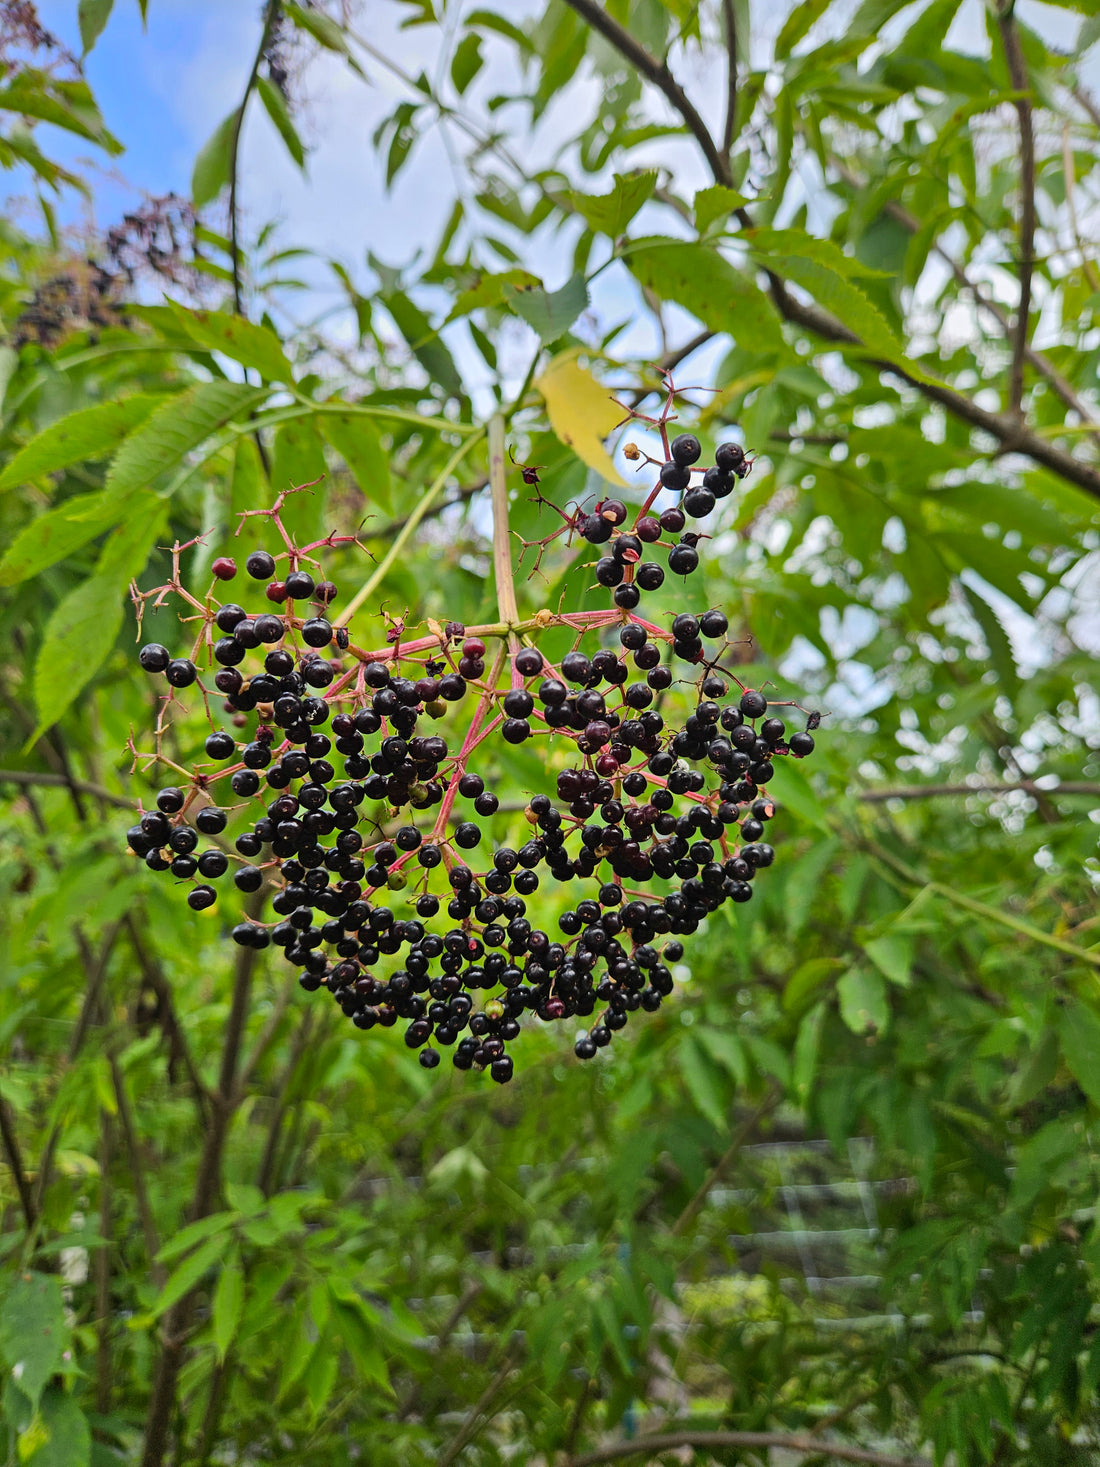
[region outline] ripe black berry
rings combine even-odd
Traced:
[[[139,653],[139,662],[143,669],[151,674],[165,672],[169,665],[171,660],[170,654],[167,648],[160,644],[151,643],[142,647]]]
[[[170,660],[164,674],[169,684],[176,688],[183,688],[189,686],[196,680],[197,671],[194,665],[188,658]]]
[[[658,589],[663,583],[665,576],[664,568],[654,562],[644,562],[636,567],[634,579],[636,585],[642,590],[649,591]]]
[[[288,599],[307,599],[313,595],[315,588],[314,580],[306,571],[296,570],[287,575],[284,583]]]
[[[220,833],[224,830],[227,823],[226,812],[215,807],[206,807],[198,812],[195,817],[195,827],[205,835],[215,835]]]
[[[740,445],[734,442],[726,442],[718,446],[715,452],[715,462],[717,467],[727,473],[736,472],[744,466],[746,461],[745,449]]]
[[[749,689],[744,691],[739,703],[740,711],[746,719],[754,719],[762,716],[767,711],[767,699],[762,693],[756,690]]]
[[[216,902],[216,893],[213,888],[208,885],[197,885],[189,893],[187,899],[188,904],[193,910],[200,911],[210,907]]]
[[[810,733],[799,731],[792,734],[789,740],[789,746],[792,754],[799,758],[804,757],[811,753],[815,746],[815,741]]]
[[[633,583],[619,585],[615,590],[613,599],[616,606],[621,609],[630,610],[636,608],[640,601],[641,597],[640,591],[637,585]]]
[[[673,491],[681,491],[687,488],[690,481],[690,469],[672,460],[663,465],[660,470],[659,476],[662,486]]]
[[[669,568],[674,574],[687,575],[695,571],[699,563],[699,558],[697,552],[694,548],[684,544],[674,546],[670,553],[668,559]]]
[[[686,433],[677,436],[670,445],[673,459],[680,465],[689,466],[697,462],[702,452],[701,444],[696,436]]]
[[[695,486],[685,493],[682,503],[685,514],[695,518],[703,518],[713,510],[715,505],[715,497],[708,489],[702,486]]]
[[[523,648],[516,654],[515,663],[516,670],[525,677],[536,675],[543,669],[544,661],[541,653],[536,648]]]
[[[267,551],[255,551],[249,555],[246,561],[246,569],[250,577],[257,580],[266,580],[271,577],[275,569],[275,560]]]
[[[236,744],[232,736],[225,731],[216,731],[207,736],[204,746],[206,752],[212,759],[223,760],[230,758],[235,752]]]
[[[724,635],[728,629],[728,618],[720,611],[712,609],[706,612],[699,618],[698,627],[704,636],[711,638],[716,638]]]
[[[316,648],[328,646],[332,639],[332,627],[326,618],[316,617],[304,622],[301,629],[302,639],[310,646]]]
[[[623,581],[625,573],[624,566],[611,556],[601,558],[595,565],[595,575],[598,583],[609,588],[617,586]]]

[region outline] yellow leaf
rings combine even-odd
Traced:
[[[544,397],[551,427],[556,436],[590,467],[611,483],[624,484],[604,446],[604,441],[624,416],[623,410],[612,401],[607,389],[589,372],[577,364],[578,350],[570,350],[555,357],[534,384]]]

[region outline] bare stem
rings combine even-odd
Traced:
[[[505,427],[503,415],[498,412],[491,417],[488,425],[489,473],[492,501],[494,567],[499,617],[502,622],[510,628],[519,622],[519,616],[512,567],[505,454]]]

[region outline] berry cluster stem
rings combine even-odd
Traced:
[[[505,424],[503,414],[495,412],[490,419],[488,426],[489,474],[492,507],[494,568],[500,621],[509,629],[510,639],[518,641],[514,629],[520,621],[512,567],[507,479],[505,455]]]

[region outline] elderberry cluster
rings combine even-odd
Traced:
[[[409,641],[399,622],[380,651],[360,649],[332,611],[338,587],[304,568],[315,546],[252,553],[245,567],[252,580],[266,582],[262,610],[217,600],[213,590],[238,574],[229,557],[213,562],[214,586],[201,602],[182,589],[175,556],[171,588],[199,609],[202,628],[190,656],[175,656],[159,642],[140,648],[141,667],[166,680],[158,738],[178,691],[197,684],[213,726],[193,773],[164,789],[126,835],[131,848],[152,869],[190,883],[187,901],[197,911],[215,904],[219,880],[228,878],[250,905],[231,937],[246,948],[279,947],[310,993],[324,988],[358,1029],[405,1024],[405,1040],[428,1069],[451,1047],[455,1067],[487,1069],[501,1083],[514,1073],[508,1047],[528,1011],[544,1021],[596,1017],[574,1046],[578,1058],[591,1058],[638,1009],[654,1012],[674,987],[671,970],[702,921],[726,902],[747,902],[775,853],[764,837],[776,807],[766,791],[776,759],[812,753],[812,733],[788,730],[761,691],[745,687],[721,667],[729,622],[719,609],[679,613],[666,630],[634,615],[640,590],[664,576],[640,551],[691,513],[705,513],[750,465],[737,445],[723,445],[699,487],[690,487],[690,466],[702,453],[696,438],[680,435],[660,471],[660,487],[683,489],[683,507],[651,518],[645,505],[629,531],[617,500],[576,521],[581,536],[612,551],[596,565],[598,584],[615,586],[615,609],[571,615],[540,612],[519,636],[514,627],[470,628],[453,621]],[[537,741],[547,785],[507,812],[490,786],[494,738],[513,745]],[[549,626],[572,628],[577,644],[555,664],[530,642]],[[531,922],[527,901],[547,878],[555,885],[538,910],[566,903],[547,928]],[[511,813],[527,825],[527,838],[513,846],[494,842],[499,817]],[[698,553],[682,540],[668,556],[672,569],[693,569]],[[204,653],[214,669],[212,691],[199,672]],[[219,693],[226,728],[213,718]]]

